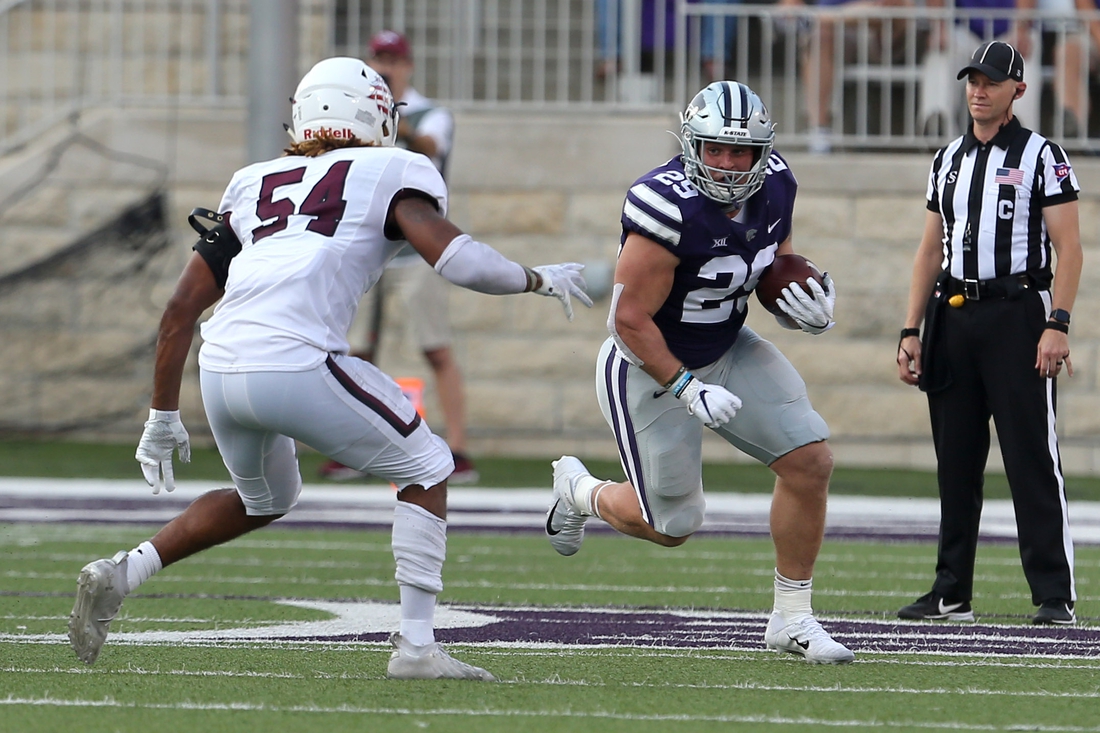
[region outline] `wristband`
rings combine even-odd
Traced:
[[[905,338],[910,337],[920,337],[920,328],[905,328],[901,329],[898,345],[898,349],[901,350],[901,345]]]
[[[682,394],[690,382],[694,380],[694,376],[690,372],[685,370],[683,374],[679,378],[671,389],[671,390],[675,397],[679,398]]]
[[[1056,321],[1048,321],[1045,325],[1045,329],[1055,330],[1068,335],[1069,330],[1069,326],[1067,323],[1063,323]]]
[[[179,421],[180,416],[180,412],[178,409],[173,411],[164,411],[151,408],[149,411],[149,415],[148,420],[152,421],[173,422]]]
[[[671,378],[663,385],[663,388],[667,390],[672,390],[673,386],[677,381],[686,371],[686,367],[683,365],[681,365]]]
[[[522,266],[527,278],[527,284],[525,292],[532,292],[537,289],[539,276],[530,268],[526,266]]]

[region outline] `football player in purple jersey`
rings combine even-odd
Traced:
[[[846,663],[854,653],[830,637],[812,615],[810,579],[823,538],[828,485],[833,465],[826,424],[810,405],[804,382],[784,355],[745,325],[749,297],[761,275],[778,254],[792,253],[792,214],[797,183],[783,158],[773,151],[774,125],[762,100],[745,84],[720,80],[699,91],[681,117],[682,154],[638,179],[628,191],[622,214],[622,236],[608,323],[609,335],[597,360],[597,392],[602,413],[614,432],[627,481],[619,484],[594,478],[577,458],[566,455],[554,463],[554,496],[545,527],[553,547],[564,556],[579,551],[587,518],[599,517],[620,532],[666,546],[680,546],[703,524],[705,504],[701,476],[702,429],[708,427],[734,446],[769,466],[777,475],[771,511],[771,531],[776,551],[775,604],[764,635],[767,647],[797,654],[814,663]],[[783,325],[819,335],[832,327],[835,290],[827,274],[823,285],[788,286],[780,302]]]

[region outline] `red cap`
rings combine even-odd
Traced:
[[[400,58],[408,58],[411,54],[408,42],[404,35],[392,30],[383,30],[373,36],[369,43],[369,49],[372,57],[384,54],[388,54]]]

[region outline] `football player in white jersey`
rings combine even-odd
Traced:
[[[189,461],[189,439],[178,412],[181,375],[196,321],[208,306],[221,301],[203,329],[199,363],[203,403],[218,447],[236,487],[205,493],[146,543],[83,567],[69,627],[71,644],[81,660],[93,664],[125,596],[165,566],[266,525],[293,509],[302,485],[294,446],[297,440],[346,465],[390,481],[398,487],[392,541],[401,606],[400,630],[393,634],[389,677],[493,680],[491,673],[451,658],[435,640],[433,619],[446,547],[446,480],[454,468],[449,448],[424,423],[394,381],[371,364],[348,355],[347,332],[362,294],[377,282],[387,262],[406,241],[445,278],[462,287],[490,294],[536,293],[559,298],[571,320],[573,298],[591,307],[577,263],[525,268],[465,234],[446,219],[447,191],[440,174],[425,156],[393,147],[399,115],[383,79],[359,59],[331,58],[318,63],[300,82],[293,101],[292,143],[285,156],[246,167],[233,176],[220,205],[225,220],[198,243],[162,318],[158,342],[152,408],[136,456],[154,492],[173,489],[172,451]]]

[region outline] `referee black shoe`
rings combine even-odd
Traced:
[[[1073,625],[1076,621],[1074,607],[1074,603],[1060,599],[1052,599],[1043,602],[1032,620],[1033,624],[1040,625]]]
[[[973,622],[975,618],[969,601],[950,602],[932,591],[919,598],[914,602],[900,609],[897,614],[899,618],[909,620],[944,620]]]

